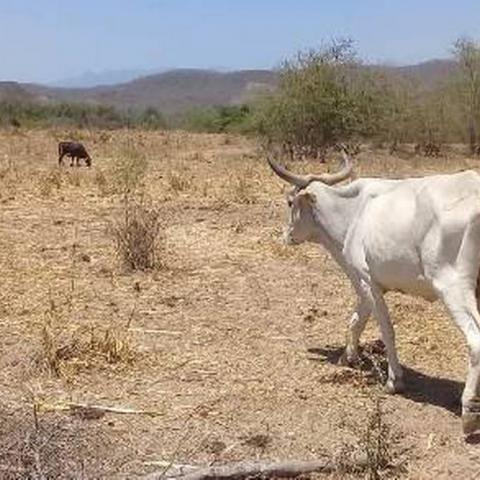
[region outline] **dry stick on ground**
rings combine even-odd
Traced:
[[[139,477],[142,480],[160,480],[164,479],[187,480],[240,480],[253,477],[274,478],[292,478],[315,472],[330,474],[338,471],[338,465],[329,458],[324,460],[304,461],[294,461],[273,463],[253,462],[243,462],[222,466],[201,468],[193,472],[177,475],[166,475],[165,472],[158,472]],[[354,470],[364,469],[367,465],[366,461],[359,460],[351,465],[342,466]]]
[[[67,403],[61,403],[49,405],[47,404],[37,404],[37,410],[48,411],[69,411],[73,412],[86,411],[94,411],[104,413],[126,414],[130,415],[134,414],[138,415],[157,416],[163,415],[163,413],[158,411],[153,411],[141,410],[129,408],[113,407],[83,403],[65,402]]]

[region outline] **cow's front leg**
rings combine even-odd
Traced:
[[[345,351],[340,359],[340,363],[343,365],[353,365],[359,361],[359,340],[364,330],[369,317],[372,311],[372,302],[366,297],[363,296],[359,298],[357,306],[350,319],[347,334],[347,338]]]

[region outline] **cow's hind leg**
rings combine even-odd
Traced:
[[[477,305],[477,299],[475,295],[475,291],[472,287],[459,280],[454,286],[446,282],[444,285],[440,284],[442,298],[453,319],[464,335],[466,339],[469,350],[469,367],[464,390],[462,396],[462,413],[464,434],[468,434],[480,429],[480,316]]]
[[[480,255],[480,214],[472,218],[465,231],[455,263],[449,267],[437,273],[434,282],[435,287],[457,325],[465,336],[469,351],[469,368],[462,396],[462,409],[463,431],[467,435],[480,430],[480,314],[478,306]]]
[[[434,281],[434,285],[456,324],[464,335],[469,349],[469,367],[464,390],[462,396],[462,410],[463,430],[467,435],[480,430],[480,314],[478,306],[478,295],[480,256],[480,215],[471,221],[466,230],[454,265],[439,272]]]

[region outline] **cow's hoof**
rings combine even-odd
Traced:
[[[476,413],[472,413],[466,412],[468,413],[463,413],[462,418],[462,423],[463,431],[464,435],[472,435],[480,430],[480,415]]]
[[[404,382],[402,378],[395,379],[397,380],[388,379],[385,385],[385,389],[386,393],[390,394],[394,394],[403,392],[405,390],[405,386]]]

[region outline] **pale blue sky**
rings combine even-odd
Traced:
[[[283,58],[299,49],[318,46],[323,40],[336,36],[349,36],[355,40],[361,56],[368,61],[401,64],[448,56],[452,41],[462,34],[480,39],[480,0],[382,0],[171,0],[0,0],[0,78],[27,81],[50,81],[77,75],[88,70],[147,69],[180,67],[271,68]]]

